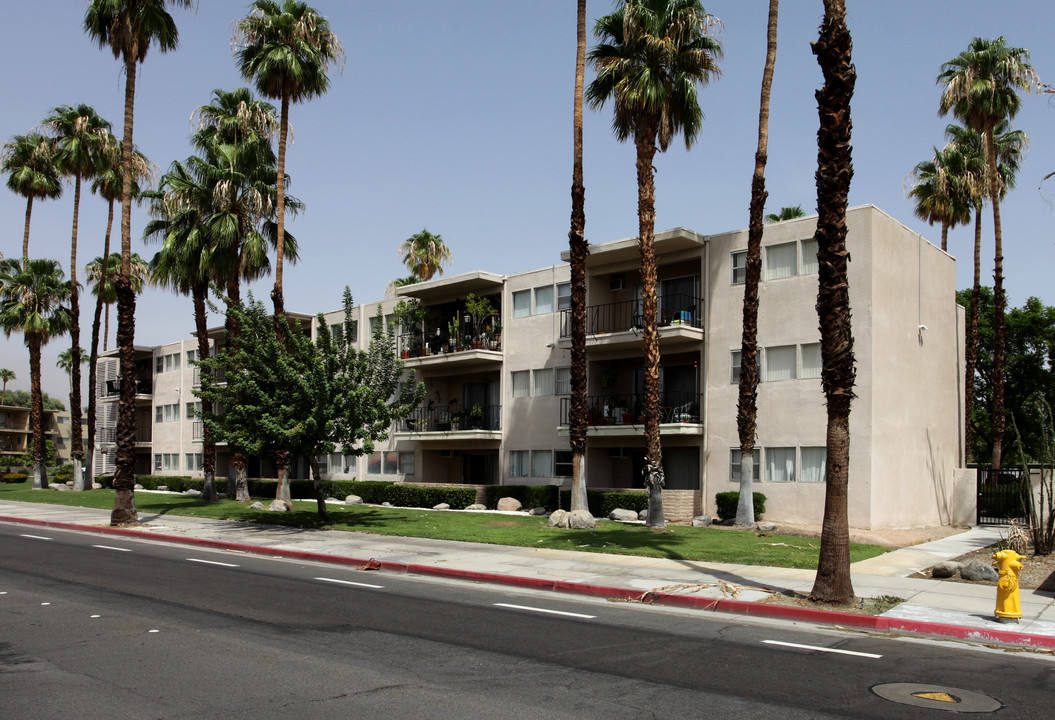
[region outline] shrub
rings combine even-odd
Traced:
[[[504,497],[512,497],[518,500],[524,508],[545,507],[552,509],[556,509],[558,502],[557,487],[552,485],[529,486],[525,485],[508,485],[504,486],[487,486],[484,490],[487,508],[497,508],[498,500]]]
[[[26,481],[28,477],[28,475],[24,473],[14,472],[8,472],[0,476],[0,482],[9,483],[20,483]]]
[[[739,499],[739,491],[728,491],[715,494],[716,510],[719,517],[723,520],[735,518]],[[754,515],[756,520],[761,519],[765,511],[766,496],[762,493],[754,491],[753,496]]]
[[[396,484],[389,489],[388,500],[392,505],[403,507],[417,507],[430,508],[441,503],[446,503],[455,509],[462,509],[474,503],[476,493],[475,488],[435,487],[425,487],[412,485]]]

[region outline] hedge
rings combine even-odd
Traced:
[[[0,482],[9,483],[20,483],[25,481],[28,477],[28,475],[24,473],[13,472],[9,472],[0,476]]]
[[[729,491],[717,493],[715,497],[717,514],[723,520],[735,518],[740,495],[738,491]],[[753,496],[754,513],[756,521],[761,519],[765,511],[766,496],[762,493],[754,491]]]
[[[521,504],[523,508],[546,507],[550,509],[556,509],[558,504],[557,487],[553,485],[530,486],[526,485],[507,485],[503,486],[486,486],[484,490],[486,506],[491,509],[495,509],[500,499],[506,497],[516,498]]]

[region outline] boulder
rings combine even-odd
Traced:
[[[392,507],[392,506],[391,502],[387,501],[386,501],[382,503],[383,508],[384,507]]]
[[[438,510],[449,510],[451,506],[447,503],[440,503],[436,505],[431,509]]]
[[[201,491],[194,489],[188,489],[183,492],[184,495],[193,496],[199,496],[202,494]]]
[[[775,531],[777,528],[776,524],[772,522],[758,522],[755,527],[757,531],[766,533]]]
[[[170,488],[166,485],[160,485],[156,487],[156,490],[160,492],[167,492]]]
[[[708,515],[702,515],[693,517],[692,522],[692,527],[708,527],[713,524],[713,520],[712,516]]]
[[[54,484],[50,486],[57,491],[70,491],[71,489],[69,486],[63,483],[58,483],[60,484]]]
[[[502,497],[497,504],[497,509],[500,511],[519,511],[522,507],[521,502],[515,498],[509,497]]]
[[[251,509],[259,510],[260,509],[264,509],[265,506],[261,503],[261,502],[257,501],[252,503],[249,507]]]
[[[549,516],[548,527],[567,528],[568,526],[568,512],[562,509],[557,509]]]
[[[547,514],[548,510],[544,507],[539,506],[529,509],[529,515],[536,516],[542,516]]]
[[[646,509],[642,509],[638,514],[638,519],[641,520],[646,520],[648,515],[648,512],[647,507]]]
[[[939,563],[931,568],[932,578],[953,578],[964,565],[959,562],[950,560]]]
[[[92,489],[102,489],[102,485],[101,484],[97,482],[93,482],[91,486]]]
[[[466,507],[465,510],[474,511],[482,511],[487,509],[485,504],[475,503]]]
[[[568,513],[568,529],[594,529],[597,525],[595,518],[588,510],[575,510]]]
[[[992,566],[980,561],[972,561],[960,568],[960,574],[961,578],[971,581],[987,581],[994,582],[998,580],[999,576],[997,572]]]
[[[268,510],[274,512],[285,512],[292,511],[292,506],[290,502],[284,500],[274,499],[268,507]]]
[[[138,483],[137,482],[134,486],[134,490],[138,491],[144,489],[142,485]]]
[[[346,505],[347,504],[352,505],[362,504],[363,502],[362,497],[355,495],[347,495],[344,501]]]
[[[620,508],[616,508],[611,511],[609,515],[609,519],[615,521],[630,522],[639,520],[638,513],[634,511]]]

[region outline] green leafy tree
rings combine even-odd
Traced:
[[[15,407],[33,408],[32,395],[29,391],[14,389],[7,393],[6,401],[8,405]],[[67,409],[61,399],[50,397],[46,392],[42,392],[43,409],[63,411]]]
[[[9,381],[16,379],[16,374],[11,370],[7,368],[0,369],[0,379],[3,383],[3,388],[0,392],[0,405],[6,405],[7,389],[7,385]]]
[[[41,347],[52,339],[67,332],[71,323],[69,307],[65,304],[69,297],[70,289],[58,262],[50,259],[16,260],[6,259],[0,262],[0,326],[7,337],[17,331],[23,334],[30,358],[31,392],[30,418],[34,444],[38,451],[33,463],[33,488],[47,488],[46,468],[44,455],[43,398],[41,387]]]
[[[57,458],[57,451],[53,441],[49,439],[45,439],[45,452],[43,458],[45,466],[52,467],[56,464]],[[27,442],[27,448],[26,453],[19,458],[19,464],[25,467],[34,467],[36,462],[35,457],[34,442],[31,437]]]
[[[193,0],[91,0],[85,15],[84,30],[103,49],[108,47],[123,64],[125,78],[124,119],[121,149],[122,182],[121,187],[121,268],[115,281],[118,309],[118,343],[121,372],[114,478],[115,501],[110,523],[116,527],[139,522],[134,501],[136,428],[134,322],[136,297],[131,280],[131,212],[134,168],[133,137],[136,65],[144,61],[151,46],[156,44],[163,53],[178,47],[178,32],[175,22],[167,10],[168,6],[190,8]]]
[[[286,153],[290,103],[298,103],[324,94],[329,88],[327,69],[343,61],[344,53],[340,40],[331,30],[328,21],[313,8],[295,0],[255,0],[247,17],[238,22],[235,33],[236,57],[242,77],[255,83],[257,89],[263,96],[281,101],[277,169],[279,178],[285,179]],[[272,294],[276,319],[284,315],[283,282],[285,227],[285,182],[279,182],[277,197],[277,244],[274,287]]]
[[[696,86],[719,75],[717,63],[722,54],[720,45],[709,33],[716,19],[706,13],[699,0],[628,0],[622,8],[597,20],[594,33],[600,42],[588,55],[598,74],[587,90],[587,102],[596,109],[611,99],[614,109],[613,130],[619,141],[634,140],[638,186],[639,251],[641,256],[644,363],[644,417],[646,452],[645,484],[650,498],[646,526],[660,528],[665,527],[662,503],[663,474],[659,424],[659,351],[656,285],[657,275],[654,243],[655,209],[654,159],[657,151],[665,151],[678,132],[682,134],[687,148],[691,148],[704,119],[697,100]]]
[[[27,200],[24,229],[23,246],[23,258],[28,259],[29,237],[33,203],[35,199],[54,199],[61,196],[62,186],[59,174],[53,163],[54,151],[54,144],[50,139],[39,133],[15,136],[0,148],[0,170],[8,174],[7,187]]]

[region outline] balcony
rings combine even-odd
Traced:
[[[588,306],[586,310],[587,348],[623,349],[640,346],[643,326],[642,302],[638,299]],[[702,318],[703,304],[701,298],[682,294],[660,295],[658,302],[659,339],[664,346],[690,346],[703,340],[703,327]],[[562,348],[570,347],[571,327],[571,309],[561,310],[560,343]]]
[[[396,433],[419,435],[424,434],[437,434],[442,435],[454,433],[476,437],[491,437],[493,433],[499,433],[501,429],[501,405],[474,405],[472,409],[461,411],[454,410],[451,406],[423,407],[416,408],[407,419],[400,421]]]
[[[486,332],[473,336],[467,335],[461,338],[436,328],[438,333],[424,337],[419,333],[404,334],[397,336],[397,351],[408,369],[418,369],[441,370],[448,367],[451,372],[462,373],[496,366],[503,361],[501,335]]]
[[[105,444],[116,444],[116,428],[98,428],[96,432],[96,441]],[[142,443],[152,443],[152,428],[148,425],[147,427],[137,426],[135,435],[137,444]]]
[[[98,398],[103,399],[117,399],[120,395],[120,380],[106,380],[103,391]],[[136,379],[136,396],[147,396],[152,395],[152,379]]]
[[[620,395],[596,395],[587,397],[589,433],[609,435],[639,435],[643,433],[644,421],[641,415],[644,399],[644,394],[624,394]],[[660,413],[661,435],[699,435],[704,431],[700,412],[702,396],[694,392],[667,391],[660,394]],[[565,396],[560,399],[559,431],[562,436],[567,434],[570,410],[570,397]]]

